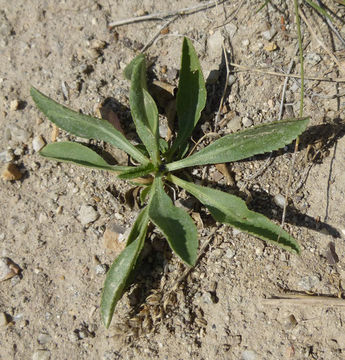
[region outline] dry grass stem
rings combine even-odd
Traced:
[[[179,15],[188,15],[195,12],[205,10],[214,7],[223,3],[227,2],[229,0],[213,0],[206,3],[200,4],[185,8],[162,13],[158,13],[135,17],[130,18],[118,21],[115,21],[108,24],[109,28],[113,28],[115,27],[133,23],[151,20],[161,20],[168,17]]]

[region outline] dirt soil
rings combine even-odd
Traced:
[[[293,169],[293,144],[277,152],[229,165],[233,183],[213,166],[194,170],[193,175],[247,200],[250,208],[264,214],[277,223],[281,222],[283,196],[290,191],[284,228],[300,242],[302,255],[294,255],[213,221],[207,211],[183,193],[181,204],[189,209],[197,223],[201,246],[208,243],[196,266],[179,282],[186,268],[170,251],[159,232],[151,231],[147,240],[147,255],[133,284],[119,303],[110,328],[106,330],[100,321],[100,296],[107,269],[116,254],[104,245],[104,231],[115,225],[124,231],[130,227],[138,212],[130,193],[131,186],[108,173],[43,159],[37,152],[42,144],[74,138],[63,131],[56,132],[51,123],[38,111],[29,95],[31,84],[60,103],[84,113],[96,115],[98,106],[109,97],[128,137],[132,134],[128,97],[129,84],[122,75],[125,66],[168,20],[172,20],[145,52],[150,64],[150,79],[177,86],[183,35],[192,39],[208,82],[208,104],[194,138],[195,142],[206,133],[215,132],[222,135],[278,119],[285,77],[266,72],[287,73],[293,59],[292,74],[300,73],[293,1],[276,1],[258,13],[262,1],[229,1],[215,7],[175,18],[150,20],[109,28],[112,21],[184,8],[205,2],[194,0],[167,1],[139,0],[10,1],[0,0],[0,126],[0,160],[3,167],[13,162],[22,175],[20,180],[1,179],[0,235],[1,274],[12,269],[14,277],[0,282],[0,359],[100,359],[104,360],[121,359],[345,359],[345,256],[345,143],[344,130],[345,82],[306,80],[304,114],[311,117],[309,128],[301,138]],[[338,65],[319,45],[302,21],[306,77],[344,79],[345,48],[313,9],[304,7],[305,14],[318,37],[338,59]],[[299,116],[300,79],[288,78],[282,118]],[[232,66],[224,101],[217,122],[216,118],[226,79],[226,66],[222,52],[222,42],[230,62],[265,71],[260,73]],[[345,38],[345,7],[334,1],[325,1],[338,17],[335,23]],[[123,154],[104,143],[77,139],[105,151],[120,162],[127,161]],[[285,298],[291,294],[304,296],[293,300]]]

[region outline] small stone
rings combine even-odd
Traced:
[[[31,132],[26,129],[23,129],[16,125],[12,125],[7,129],[9,140],[10,140],[16,143],[24,143],[26,144],[28,142],[31,135]]]
[[[232,74],[230,74],[228,78],[228,86],[232,86],[236,81],[236,76]]]
[[[39,152],[45,145],[46,143],[44,139],[40,135],[33,138],[32,145],[33,149],[35,152]]]
[[[96,264],[95,271],[96,275],[104,275],[106,274],[108,270],[108,266],[105,264],[98,264],[97,266]]]
[[[12,162],[14,159],[14,155],[12,150],[11,149],[7,149],[9,150],[6,150],[2,152],[0,152],[0,162]]]
[[[9,181],[19,180],[21,179],[23,174],[20,171],[16,165],[12,163],[8,163],[3,167],[1,175],[4,180]]]
[[[243,117],[242,119],[242,123],[244,127],[249,127],[253,125],[253,120],[251,120],[251,119],[247,117]]]
[[[202,295],[202,299],[205,304],[213,304],[214,302],[212,298],[212,296],[210,292],[206,292]]]
[[[269,43],[264,46],[264,50],[268,52],[271,52],[277,50],[278,48],[277,44],[275,42],[271,42]]]
[[[314,275],[310,275],[312,276],[306,276],[301,279],[298,283],[299,288],[302,290],[306,291],[310,291],[314,289],[318,285],[320,281],[318,276]]]
[[[98,212],[91,206],[89,205],[82,205],[79,211],[79,219],[82,225],[86,226],[87,225],[97,220],[99,216]]]
[[[236,33],[238,29],[236,25],[234,23],[230,23],[226,25],[225,24],[225,28],[230,38],[231,40],[235,34]]]
[[[20,272],[20,270],[19,266],[12,261],[12,260],[7,257],[1,257],[0,260],[0,281],[8,280],[16,275]]]
[[[13,152],[15,156],[22,156],[24,153],[24,149],[22,148],[18,148],[14,149],[14,152]],[[13,156],[12,159],[10,160],[13,160]]]
[[[97,39],[93,39],[95,40],[92,40],[90,46],[92,49],[101,50],[105,48],[106,46],[106,42],[102,40]]]
[[[37,350],[33,355],[32,360],[50,360],[51,357],[50,352],[49,350],[45,350],[41,349],[43,350]]]
[[[120,254],[125,247],[125,240],[126,236],[125,235],[126,229],[115,221],[113,220],[107,224],[107,226],[103,236],[103,241],[105,248],[115,251],[117,255]]]
[[[82,339],[87,338],[89,334],[86,330],[80,330],[79,333],[79,338]]]
[[[48,343],[52,340],[52,337],[48,334],[44,333],[40,333],[38,336],[37,340],[39,344],[44,345]]]
[[[14,101],[13,99],[10,103],[10,109],[11,111],[15,111],[19,109],[20,105],[20,101],[16,99]]]
[[[220,30],[217,30],[208,38],[207,43],[207,53],[210,59],[214,59],[220,56],[222,52],[223,38],[222,34]]]
[[[318,64],[322,59],[320,55],[315,53],[309,53],[305,56],[305,60],[309,65],[314,66]]]
[[[231,249],[227,249],[226,254],[225,252],[225,256],[230,259],[231,259],[235,256],[235,252]]]
[[[246,350],[242,352],[242,360],[256,360],[256,353],[254,351],[250,350]]]
[[[8,319],[9,321],[7,314],[3,312],[0,312],[0,327],[4,327],[9,323]]]
[[[232,132],[236,132],[240,130],[241,128],[241,118],[238,116],[234,116],[227,124],[227,129]]]
[[[273,27],[261,33],[262,37],[268,41],[269,41],[275,36],[276,32],[276,31]]]
[[[278,194],[274,196],[274,200],[273,198],[275,204],[279,207],[283,209],[286,203],[285,198],[283,195],[279,194]]]

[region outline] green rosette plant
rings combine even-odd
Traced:
[[[165,183],[169,182],[184,189],[200,201],[209,211],[216,221],[226,224],[295,253],[300,253],[300,248],[296,240],[262,214],[249,210],[243,200],[231,194],[208,187],[197,185],[173,174],[175,171],[195,166],[232,162],[279,149],[290,143],[306,129],[309,118],[290,119],[269,123],[224,136],[190,156],[184,157],[186,146],[206,104],[206,91],[205,82],[197,55],[191,41],[185,37],[183,42],[180,75],[177,96],[178,131],[173,141],[168,144],[159,135],[159,123],[157,107],[147,88],[145,56],[141,53],[127,66],[124,73],[126,78],[131,81],[129,97],[131,112],[137,133],[142,142],[142,147],[135,146],[106,120],[96,118],[73,111],[59,104],[32,87],[31,95],[38,108],[57,126],[76,136],[88,139],[103,140],[124,151],[140,165],[134,166],[124,166],[110,165],[98,154],[86,146],[76,142],[57,142],[46,145],[40,152],[42,156],[57,160],[114,172],[118,178],[133,181],[138,178],[151,175],[152,183],[146,184],[141,196],[144,205],[132,227],[123,251],[115,260],[107,273],[101,300],[101,314],[104,325],[109,327],[118,301],[126,290],[130,276],[137,264],[139,256],[143,248],[149,223],[153,223],[164,235],[174,253],[188,266],[196,265],[198,250],[198,238],[196,225],[186,211],[175,206],[165,189]]]

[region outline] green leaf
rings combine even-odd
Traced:
[[[154,164],[159,164],[160,160],[158,140],[159,139],[158,118],[158,111],[155,103],[153,99],[145,88],[146,77],[145,70],[146,72],[145,58],[140,58],[132,68],[130,96],[129,98],[130,102],[131,112],[136,128],[138,134],[146,148]]]
[[[150,163],[136,167],[131,167],[127,169],[120,174],[119,173],[118,178],[123,179],[132,179],[142,177],[151,173],[155,170],[155,166],[150,162]]]
[[[88,147],[78,143],[68,142],[58,142],[56,143],[52,143],[47,145],[39,152],[42,156],[59,161],[68,162],[74,163],[78,165],[100,169],[105,170],[119,172],[131,170],[136,168],[126,166],[122,166],[110,165],[99,155]]]
[[[206,206],[216,221],[228,224],[240,230],[258,237],[263,240],[280,246],[292,252],[300,253],[300,249],[298,244],[295,239],[290,236],[286,231],[276,225],[263,215],[248,209],[244,201],[236,196],[217,190],[202,186],[197,185],[183,180],[172,175],[168,175],[168,180],[181,187],[194,196],[202,203]]]
[[[134,224],[128,239],[126,248],[122,252],[115,260],[112,265],[107,274],[102,294],[101,305],[101,314],[104,325],[108,328],[111,322],[116,304],[122,296],[126,286],[128,278],[135,267],[138,258],[144,244],[148,222],[148,209],[144,208],[138,217]]]
[[[143,61],[145,59],[145,55],[141,53],[142,54],[137,55],[125,68],[124,71],[124,75],[127,80],[131,80],[132,76],[133,69],[138,63]],[[146,86],[145,87],[146,89]]]
[[[290,119],[261,125],[242,131],[222,137],[191,156],[186,158],[166,165],[166,170],[171,171],[191,166],[231,162],[247,158],[258,154],[261,154],[281,148],[290,143],[305,130],[310,118],[302,118],[300,119]]]
[[[191,266],[195,264],[197,257],[198,242],[196,226],[191,218],[183,209],[175,207],[169,196],[164,192],[162,179],[158,176],[154,181],[152,191],[152,197],[149,206],[149,216],[151,220],[164,234],[172,250],[187,264]]]
[[[30,93],[37,107],[54,123],[59,127],[74,135],[84,138],[102,140],[107,142],[126,152],[136,160],[141,163],[147,163],[149,160],[138,150],[117,130],[107,121],[82,114],[69,109],[46,96],[33,87],[31,87]]]
[[[192,43],[189,39],[184,38],[183,44],[180,74],[177,98],[177,110],[179,130],[178,131],[177,137],[173,144],[170,153],[171,157],[180,147],[184,145],[191,135],[193,130],[200,118],[201,112],[205,106],[206,102],[206,90],[205,83],[198,57]]]

